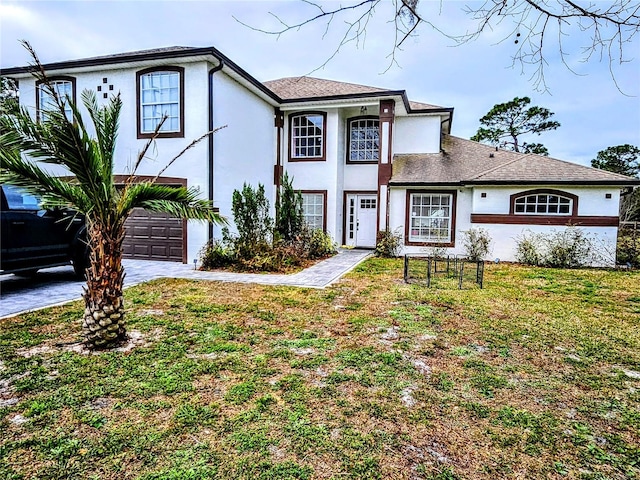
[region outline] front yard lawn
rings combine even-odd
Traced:
[[[86,355],[73,350],[69,344],[80,339],[81,302],[0,321],[0,479],[478,479],[517,478],[621,479],[640,478],[640,273],[627,271],[541,269],[502,264],[487,266],[484,289],[448,290],[402,284],[402,261],[371,258],[334,286],[323,290],[170,280],[152,282],[126,290],[127,324],[137,346],[125,351]]]

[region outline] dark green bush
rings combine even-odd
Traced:
[[[617,263],[623,265],[628,265],[635,268],[640,267],[640,228],[627,227],[623,226],[619,229],[617,241]]]
[[[234,191],[233,196],[232,211],[238,234],[233,234],[227,228],[223,229],[223,239],[210,241],[200,252],[200,262],[204,270],[229,266],[242,271],[282,271],[292,267],[304,265],[305,261],[319,259],[336,253],[335,244],[329,235],[319,230],[310,229],[302,220],[302,206],[300,194],[294,191],[287,176],[283,177],[284,191],[279,208],[287,208],[289,211],[278,215],[281,231],[274,228],[274,221],[269,215],[269,203],[265,195],[264,186],[259,184],[256,190],[245,184],[242,191]]]
[[[302,202],[302,196],[300,191],[294,191],[292,183],[293,179],[289,179],[287,171],[282,178],[282,185],[276,208],[277,215],[276,222],[276,230],[281,239],[286,242],[290,242],[300,235],[304,226]]]

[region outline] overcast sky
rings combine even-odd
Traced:
[[[612,81],[608,61],[580,63],[580,49],[589,39],[576,34],[564,39],[568,62],[579,75],[570,72],[560,61],[557,49],[550,43],[548,48],[546,78],[550,92],[537,92],[529,78],[534,71],[511,67],[515,47],[512,25],[500,25],[469,44],[458,46],[427,25],[417,29],[418,36],[407,41],[396,57],[399,65],[387,69],[393,40],[388,3],[378,8],[368,27],[365,42],[347,45],[325,66],[311,75],[318,77],[394,89],[405,89],[412,100],[455,108],[452,134],[469,139],[479,127],[478,121],[494,104],[508,101],[517,96],[530,96],[533,104],[549,108],[562,125],[559,129],[529,140],[543,142],[553,157],[589,165],[598,151],[610,146],[628,143],[640,146],[640,37],[625,47],[629,63],[613,66],[619,88]],[[214,46],[260,81],[308,74],[323,64],[334,52],[341,36],[343,22],[338,18],[324,36],[326,25],[320,22],[276,37],[248,29],[233,18],[262,29],[276,29],[277,22],[270,12],[290,22],[313,15],[313,8],[298,1],[58,1],[0,0],[0,63],[3,68],[28,64],[29,57],[17,40],[24,39],[31,43],[44,63],[168,46]],[[460,33],[474,26],[461,10],[468,2],[438,2],[422,0],[420,12],[438,27],[452,33]],[[338,2],[326,2],[328,9],[337,6]]]

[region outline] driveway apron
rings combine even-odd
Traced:
[[[181,278],[195,280],[294,286],[309,288],[325,288],[337,280],[370,255],[370,250],[345,250],[296,274],[248,274],[218,271],[198,271],[192,265],[168,262],[140,260],[124,260],[125,275],[125,287],[160,278]],[[57,267],[40,271],[33,279],[22,278],[11,275],[0,276],[0,319],[26,312],[66,303],[81,298],[85,282],[74,279],[72,267]]]

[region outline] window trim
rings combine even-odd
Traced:
[[[322,231],[326,233],[327,227],[327,190],[300,190],[301,195],[308,194],[319,194],[323,196],[323,214],[322,227]]]
[[[136,115],[137,139],[145,139],[152,138],[155,134],[146,132],[142,132],[141,103],[141,77],[148,74],[158,72],[175,72],[179,73],[179,112],[180,116],[179,127],[179,131],[173,132],[159,132],[154,138],[184,138],[184,116],[185,109],[184,102],[185,98],[184,87],[184,68],[176,66],[161,66],[144,69],[136,72]]]
[[[456,229],[457,192],[457,190],[406,190],[405,217],[405,245],[412,246],[424,246],[447,247],[455,247]],[[450,231],[451,233],[449,242],[420,242],[410,241],[410,236],[409,236],[411,225],[411,195],[415,194],[430,194],[451,195],[451,218]]]
[[[564,191],[552,189],[534,189],[512,194],[510,197],[509,215],[529,217],[552,217],[567,218],[576,217],[578,214],[578,196]],[[557,213],[558,214],[550,213],[529,213],[525,212],[519,213],[515,213],[515,208],[516,200],[520,198],[532,195],[539,195],[537,194],[552,195],[566,198],[572,200],[572,207],[570,212],[565,214]]]
[[[304,111],[293,113],[288,115],[288,161],[291,162],[325,161],[326,161],[326,150],[327,128],[327,113],[322,111]],[[323,119],[322,140],[322,155],[319,157],[293,157],[293,151],[292,146],[294,139],[292,122],[293,124],[293,118],[307,115],[322,115]]]
[[[381,150],[380,149],[380,137],[381,139],[380,130],[380,120],[379,116],[371,115],[363,115],[361,116],[351,117],[346,120],[347,124],[346,147],[345,149],[346,153],[346,164],[367,165],[367,164],[371,165],[372,164],[376,165],[379,163]],[[379,160],[350,160],[351,148],[351,122],[359,120],[377,120],[378,122],[379,141],[378,150]]]
[[[69,81],[71,84],[71,88],[72,92],[71,97],[73,103],[76,104],[76,78],[71,76],[53,76],[48,78],[48,82],[63,81]],[[36,121],[39,122],[41,121],[41,109],[40,104],[41,98],[41,84],[47,83],[39,79],[36,83]]]

